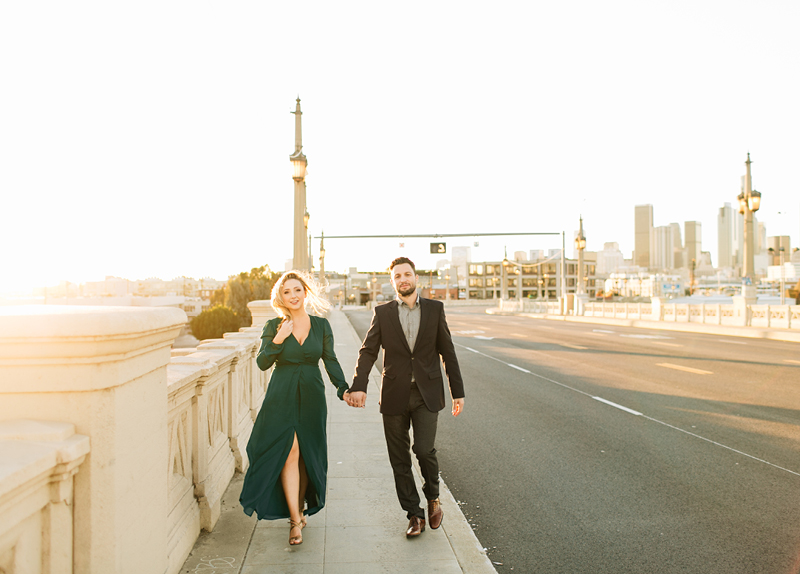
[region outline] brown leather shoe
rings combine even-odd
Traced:
[[[419,536],[421,532],[425,530],[425,519],[414,516],[410,519],[406,534],[407,538]]]
[[[437,499],[428,501],[428,521],[431,529],[435,529],[439,528],[443,519],[443,511],[441,507],[439,499]]]

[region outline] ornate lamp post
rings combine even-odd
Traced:
[[[321,234],[319,257],[320,266],[319,269],[319,280],[320,286],[325,286],[325,279],[324,260],[325,256],[324,239],[324,230]]]
[[[508,266],[511,265],[515,266],[518,269],[517,276],[516,294],[517,298],[516,298],[520,303],[520,307],[522,304],[522,267],[520,263],[513,260],[508,260],[507,253],[502,262],[505,281],[507,285],[508,281]],[[506,291],[508,286],[505,287]]]
[[[755,278],[754,265],[754,233],[753,214],[760,209],[761,193],[752,188],[751,167],[750,153],[748,152],[746,167],[745,185],[743,190],[737,198],[739,202],[739,213],[744,215],[744,253],[742,273],[743,283],[743,293],[749,291],[755,297],[755,291],[754,287],[748,290],[747,286],[753,286]]]
[[[578,252],[578,274],[577,293],[581,294],[585,293],[584,262],[584,250],[586,246],[586,239],[584,235],[582,223],[582,215],[580,218],[580,224],[578,236],[575,239],[575,245]]]
[[[310,269],[310,259],[308,255],[310,246],[307,241],[308,213],[306,207],[306,187],[305,182],[307,163],[307,159],[302,150],[301,114],[299,96],[296,101],[295,120],[295,152],[289,156],[293,169],[294,191],[294,234],[293,267],[300,270]]]

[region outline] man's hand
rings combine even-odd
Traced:
[[[345,395],[345,399],[351,407],[365,407],[367,393],[363,392],[357,392],[347,392]]]
[[[457,417],[463,410],[464,406],[464,398],[457,398],[452,400],[452,414]]]

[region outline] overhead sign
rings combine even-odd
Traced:
[[[430,246],[430,253],[433,254],[442,254],[446,253],[446,243],[431,243]]]

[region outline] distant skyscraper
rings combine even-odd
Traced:
[[[651,256],[653,237],[653,206],[649,204],[635,206],[635,233],[634,256],[634,265],[646,268],[651,267]]]
[[[673,238],[674,228],[671,225],[655,227],[653,231],[653,251],[651,255],[651,267],[660,270],[672,270],[674,267],[674,243]]]
[[[668,225],[672,228],[673,252],[673,268],[681,268],[683,265],[683,243],[680,223],[672,223]]]
[[[686,221],[684,225],[685,235],[685,256],[684,267],[690,268],[693,259],[699,265],[702,248],[702,242],[701,223],[694,221]]]
[[[734,211],[730,203],[726,203],[719,209],[718,220],[718,256],[717,267],[722,268],[730,267],[731,268],[735,266],[734,253]]]
[[[612,273],[624,266],[624,255],[619,249],[619,244],[616,242],[605,242],[603,250],[597,252],[597,266],[596,270],[598,275],[604,275]]]

